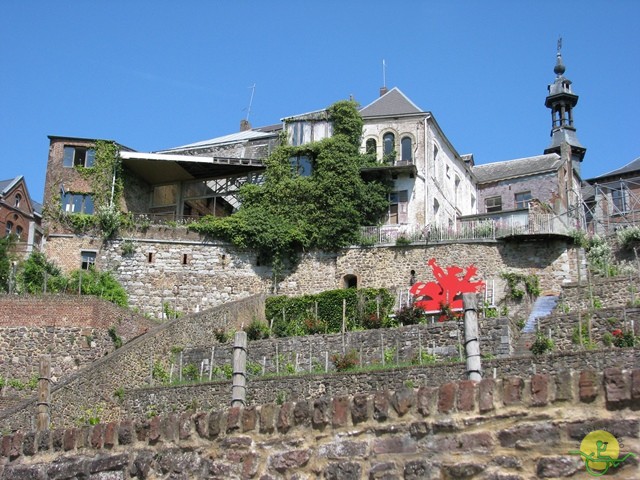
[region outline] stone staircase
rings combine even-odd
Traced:
[[[536,326],[538,319],[550,315],[557,304],[559,297],[551,295],[543,296],[537,298],[533,306],[530,314],[521,332],[520,338],[518,340],[514,349],[514,355],[530,355],[531,353],[529,349],[531,345],[535,340],[536,332]]]

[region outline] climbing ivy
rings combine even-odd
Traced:
[[[525,292],[533,297],[539,296],[541,292],[538,275],[533,274],[527,275],[517,272],[502,272],[501,277],[506,280],[508,289],[513,300],[521,300],[524,296]]]
[[[190,225],[190,229],[214,237],[227,239],[239,247],[253,249],[264,263],[270,263],[280,272],[287,261],[293,262],[299,252],[312,248],[333,250],[359,242],[359,226],[376,224],[387,209],[388,186],[377,180],[365,181],[360,174],[360,169],[368,159],[359,153],[360,140],[363,124],[355,102],[343,101],[330,106],[327,111],[333,126],[333,137],[301,146],[280,145],[265,162],[267,167],[264,184],[246,184],[240,190],[241,208],[235,214],[223,218],[208,216]],[[312,175],[302,177],[292,166],[292,159],[305,156],[312,163]]]

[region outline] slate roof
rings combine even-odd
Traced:
[[[472,171],[476,177],[479,183],[484,183],[532,175],[552,171],[557,171],[560,167],[562,163],[560,156],[554,153],[536,156],[472,166]]]
[[[625,174],[636,172],[640,173],[640,157],[639,157],[622,167],[613,171],[606,173],[588,180],[590,182],[592,181],[609,177],[627,175]]]
[[[17,177],[5,180],[0,180],[0,196],[6,194],[9,189],[20,179],[20,176]]]
[[[360,109],[360,113],[363,118],[383,116],[405,115],[425,113],[395,86],[385,94],[375,100],[368,105]]]

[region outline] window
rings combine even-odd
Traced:
[[[95,150],[90,148],[82,147],[64,146],[63,167],[75,167],[79,166],[88,168],[94,166],[95,156]]]
[[[516,193],[515,196],[515,202],[516,208],[527,208],[532,198],[531,192],[530,191],[528,192],[524,192]]]
[[[619,213],[623,213],[627,211],[627,204],[625,192],[623,188],[619,188],[611,191],[612,200],[613,204],[613,214]]]
[[[394,224],[407,223],[408,219],[408,214],[407,210],[408,204],[408,191],[407,190],[392,192],[389,195],[389,207],[386,224]]]
[[[310,176],[312,172],[312,166],[311,161],[309,156],[305,155],[297,155],[299,156],[290,157],[290,163],[293,173],[302,176]]]
[[[22,201],[22,197],[19,193],[15,195],[14,202],[14,206],[15,208],[19,208],[20,207],[21,199]]]
[[[438,153],[439,151],[437,145],[434,145],[433,151],[433,155],[434,161],[437,159]]]
[[[393,133],[386,133],[383,137],[383,157],[385,161],[391,161],[391,162],[395,160],[395,137]]]
[[[81,251],[81,269],[84,270],[88,270],[94,266],[95,264],[96,256],[96,252],[94,251]]]
[[[166,206],[175,205],[177,201],[177,188],[176,184],[171,184],[167,185],[154,186],[153,193],[152,202],[152,206],[156,207],[161,206]]]
[[[13,230],[13,226],[14,226],[13,222],[9,221],[6,222],[5,236],[8,236],[12,234]]]
[[[403,137],[401,141],[401,161],[412,162],[412,142],[410,137]]]
[[[295,122],[292,126],[292,143],[291,141],[292,146],[301,146],[304,142],[304,122]]]
[[[377,143],[375,139],[369,139],[366,141],[366,145],[365,150],[367,154],[371,154],[376,155],[377,151]]]
[[[495,197],[492,197],[485,199],[485,208],[487,213],[502,211],[502,203],[500,195]]]
[[[61,202],[62,211],[69,213],[75,213],[94,214],[94,207],[93,196],[90,194],[82,194],[66,192],[62,195]]]
[[[15,232],[19,239],[20,237],[21,239],[22,231],[23,233],[23,228],[21,226],[17,226]]]

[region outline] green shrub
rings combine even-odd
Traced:
[[[396,320],[399,324],[406,325],[413,325],[421,323],[425,318],[425,310],[412,304],[402,307],[400,310],[396,311]]]
[[[264,322],[263,322],[255,318],[244,330],[246,332],[248,340],[257,340],[269,338],[270,334],[270,330],[268,325]]]
[[[337,371],[341,372],[350,370],[355,369],[358,365],[358,352],[355,350],[351,350],[343,355],[341,354],[335,354],[331,356],[331,360],[334,364]]]
[[[548,338],[542,333],[538,332],[536,336],[536,340],[532,344],[530,349],[534,355],[540,355],[552,351],[555,345],[553,341],[549,338]]]
[[[184,366],[182,370],[182,379],[185,381],[196,381],[199,377],[199,371],[196,365],[192,364],[187,364],[189,365]]]

